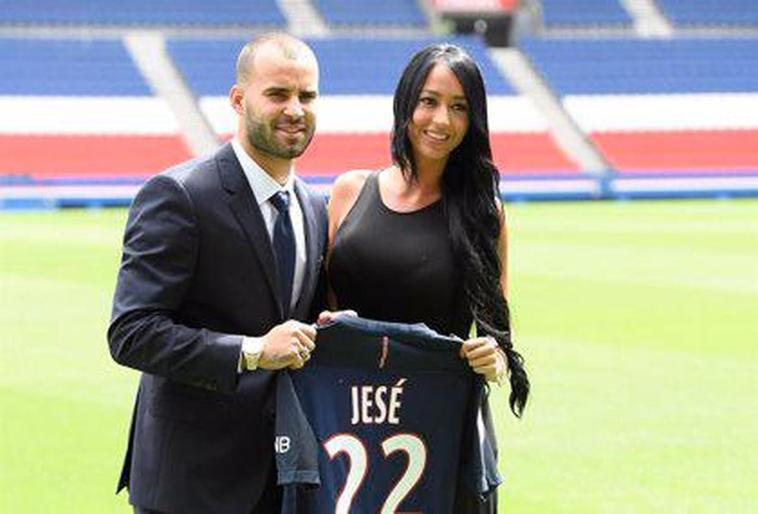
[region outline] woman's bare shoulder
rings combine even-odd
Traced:
[[[335,181],[332,187],[328,208],[330,231],[330,240],[333,240],[337,230],[355,203],[367,179],[372,174],[371,170],[360,169],[348,171],[340,175]]]
[[[345,172],[338,176],[333,185],[332,190],[332,197],[348,198],[357,195],[362,188],[365,182],[372,172],[373,170],[357,169]]]

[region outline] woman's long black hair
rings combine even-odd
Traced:
[[[438,63],[448,66],[462,85],[468,103],[469,127],[464,138],[448,159],[442,180],[442,199],[448,221],[450,235],[455,258],[464,271],[464,287],[472,317],[480,334],[493,336],[505,353],[508,362],[511,391],[509,402],[513,413],[520,418],[526,403],[530,387],[522,356],[513,349],[509,308],[500,284],[501,264],[498,252],[498,241],[501,229],[499,208],[499,173],[492,159],[487,118],[486,95],[482,76],[474,60],[460,47],[448,44],[434,44],[416,53],[403,72],[394,95],[394,122],[391,145],[393,161],[399,166],[407,180],[417,180],[418,172],[408,131],[422,88],[431,69]]]

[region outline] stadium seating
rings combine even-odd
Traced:
[[[739,27],[758,27],[758,3],[754,0],[657,0],[658,5],[664,13],[674,24],[682,26],[710,26],[719,25]]]
[[[163,100],[154,97],[119,40],[85,40],[0,38],[0,134],[0,175],[39,179],[64,178],[144,177],[169,164],[190,157],[174,117]]]
[[[634,94],[657,93],[745,92],[758,91],[758,38],[711,39],[699,38],[664,39],[622,39],[618,38],[590,39],[529,38],[522,40],[521,45],[559,94]]]
[[[321,93],[327,95],[354,94],[392,94],[403,67],[416,51],[431,43],[445,41],[461,44],[478,60],[485,76],[489,94],[506,95],[514,93],[511,87],[498,72],[487,54],[486,47],[475,37],[432,38],[428,37],[367,39],[357,38],[332,37],[307,41],[319,58],[321,75],[320,80]],[[229,86],[234,79],[234,67],[237,53],[247,40],[241,39],[195,39],[175,38],[169,40],[167,45],[170,53],[193,91],[199,96],[227,94]]]
[[[562,101],[567,111],[587,134],[615,169],[625,173],[754,173],[758,170],[758,78],[758,39],[679,39],[667,40],[605,39],[567,40],[543,38],[522,40],[521,46]]]
[[[116,2],[97,0],[36,0],[32,2],[20,2],[16,0],[0,0],[0,24],[25,25],[127,25],[144,26],[167,25],[199,26],[220,25],[256,25],[282,27],[287,23],[278,8],[276,0],[183,0],[179,2],[171,0],[120,0]]]
[[[425,26],[427,22],[425,17],[419,7],[417,0],[353,0],[349,1],[339,0],[314,0],[313,3],[320,14],[328,24],[338,26],[379,25],[414,26],[418,27]]]
[[[433,38],[412,38],[366,39],[334,38],[309,40],[321,63],[321,96],[317,136],[305,155],[297,163],[301,175],[328,179],[345,170],[357,167],[379,167],[389,164],[389,134],[392,123],[392,94],[403,68],[412,54],[427,44],[441,40]],[[490,126],[495,160],[505,174],[577,174],[577,166],[558,148],[547,130],[547,123],[528,100],[515,94],[510,85],[497,70],[480,40],[472,37],[445,38],[467,48],[481,65],[489,93]],[[233,77],[234,59],[244,40],[195,40],[175,39],[168,42],[169,51],[191,88],[199,98],[201,108],[218,134],[225,138],[229,138],[237,123],[226,98]]]
[[[631,26],[632,20],[628,13],[621,5],[618,0],[541,0],[543,19],[544,24],[549,28],[564,27],[593,26]]]
[[[478,13],[480,14],[514,12],[518,7],[521,0],[428,0],[427,3],[434,11],[440,14],[451,14],[458,13],[471,14]]]
[[[742,190],[758,191],[758,39],[751,32],[758,24],[758,3],[751,0],[658,0],[657,4],[676,29],[718,26],[720,38],[682,29],[671,39],[631,38],[632,19],[620,0],[541,0],[547,36],[521,37],[518,44],[560,100],[567,113],[607,162],[611,172],[599,178],[586,172],[553,140],[548,122],[530,99],[516,92],[494,64],[483,41],[473,36],[433,36],[418,0],[308,0],[333,32],[309,41],[321,61],[321,97],[317,136],[298,164],[298,174],[326,188],[336,174],[354,167],[377,168],[388,164],[393,92],[403,66],[414,52],[431,42],[450,41],[466,47],[481,65],[488,89],[489,121],[494,158],[509,186],[517,183],[539,196],[552,186],[577,193],[576,184],[595,195],[621,180],[633,180],[645,189],[648,179],[700,180],[699,188],[711,188],[713,176],[743,181]],[[235,55],[246,41],[217,34],[240,34],[238,26],[263,30],[273,27],[297,29],[302,22],[276,0],[185,0],[125,0],[116,4],[91,0],[43,0],[36,2],[0,1],[0,27],[13,36],[0,37],[0,189],[12,185],[16,196],[28,185],[84,184],[99,194],[98,186],[119,183],[134,186],[152,173],[191,156],[180,127],[166,101],[153,93],[121,40],[131,28],[155,29],[167,38],[168,51],[215,133],[223,140],[230,138],[237,121],[226,96],[234,78]],[[41,39],[40,26],[56,35]],[[80,26],[95,29],[89,37]]]

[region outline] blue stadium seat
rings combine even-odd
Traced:
[[[97,0],[36,0],[32,2],[20,2],[16,0],[0,0],[0,24],[21,24],[28,25],[41,24],[64,25],[172,25],[193,26],[212,25],[255,25],[281,27],[286,25],[286,20],[278,8],[276,0],[120,0],[116,2]]]
[[[152,94],[121,42],[117,40],[95,40],[0,38],[0,95],[83,96],[144,96]]]
[[[488,56],[486,46],[476,37],[459,37],[441,38],[428,37],[380,39],[336,38],[309,40],[321,63],[321,94],[377,94],[392,95],[403,68],[413,53],[429,44],[444,41],[458,44],[466,48],[478,62],[486,81],[488,93],[492,95],[513,94],[513,90],[496,68]],[[196,96],[213,96],[226,95],[234,79],[235,56],[246,41],[238,39],[200,40],[173,39],[168,41],[168,49]]]
[[[618,0],[542,0],[543,19],[546,26],[551,27],[580,26],[599,26],[604,25],[629,26],[633,23],[629,14],[621,5]]]
[[[758,38],[645,40],[635,39],[600,39],[572,40],[552,38],[533,39],[525,37],[519,44],[558,94],[684,93],[709,92],[745,92],[758,91]]]
[[[754,0],[658,0],[658,4],[666,16],[676,25],[717,25],[758,27],[758,2]]]
[[[416,0],[313,0],[314,4],[327,23],[331,25],[391,25],[422,26],[426,25],[426,19]]]

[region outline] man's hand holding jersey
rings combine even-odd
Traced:
[[[356,316],[355,311],[349,310],[342,311],[321,311],[316,325],[310,325],[294,320],[290,320],[274,327],[262,337],[243,337],[241,363],[241,370],[251,371],[257,369],[276,370],[285,368],[294,369],[302,368],[309,359],[311,353],[315,347],[316,333],[316,327],[327,323],[341,315],[349,315]]]
[[[242,354],[243,368],[249,371],[257,369],[276,370],[285,368],[296,369],[302,368],[305,363],[310,358],[310,354],[315,347],[316,331],[314,326],[294,320],[289,320],[274,327],[262,337],[243,337],[242,348]]]

